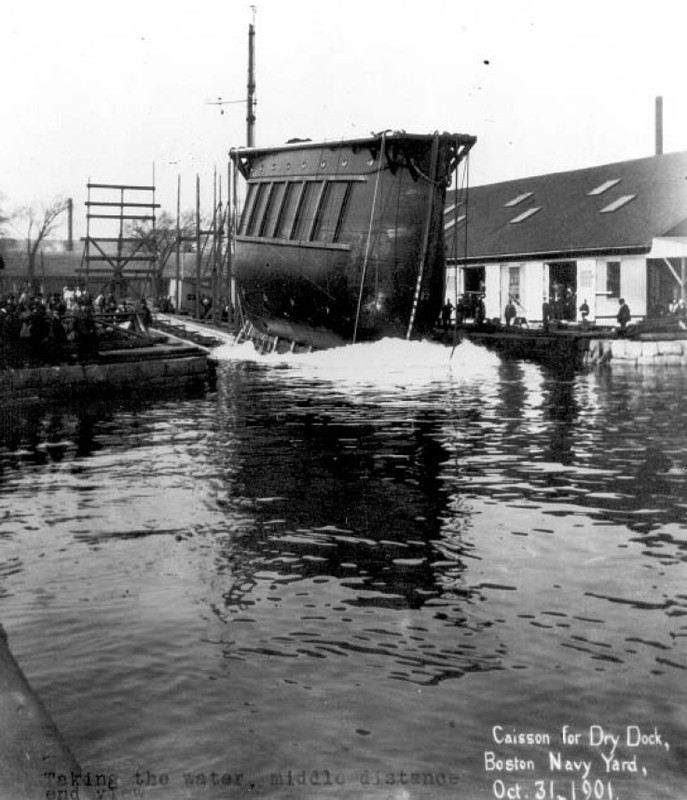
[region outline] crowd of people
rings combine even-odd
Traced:
[[[462,295],[458,300],[455,307],[448,296],[442,306],[440,321],[442,329],[447,329],[453,325],[460,328],[467,318],[474,324],[479,325],[485,321],[484,293],[480,292],[471,292]],[[566,287],[562,290],[558,289],[542,302],[542,327],[547,330],[561,321],[576,321],[576,295],[570,287]],[[519,314],[517,299],[510,294],[503,315],[506,328],[527,326],[527,320]],[[624,335],[631,320],[631,312],[625,300],[620,298],[617,319],[620,334]],[[683,299],[676,299],[669,310],[669,314],[683,320],[687,319],[687,306]],[[590,308],[586,298],[579,307],[579,320],[584,324],[588,323]]]
[[[152,321],[152,314],[145,300],[140,301],[134,310],[130,304],[117,300],[113,292],[99,292],[94,299],[84,287],[65,286],[61,292],[54,292],[46,295],[32,291],[28,284],[20,294],[8,294],[0,297],[0,368],[29,366],[60,363],[67,354],[73,354],[79,359],[95,356],[98,349],[98,329],[96,323],[98,316],[135,312],[146,329]]]
[[[448,296],[441,310],[441,324],[444,329],[449,328],[453,323],[457,327],[461,327],[466,319],[471,319],[478,325],[484,322],[486,314],[484,300],[484,294],[481,292],[466,292],[460,296],[457,300],[455,308],[455,319],[453,313],[455,307]]]

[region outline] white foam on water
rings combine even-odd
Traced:
[[[424,341],[408,341],[392,337],[373,343],[361,343],[308,353],[260,354],[251,343],[221,346],[212,352],[211,356],[219,361],[247,361],[268,366],[287,367],[298,376],[328,381],[365,386],[419,386],[458,380],[462,382],[493,376],[493,370],[501,362],[497,355],[464,339],[455,347]]]

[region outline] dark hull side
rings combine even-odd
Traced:
[[[360,140],[320,144],[302,143],[271,149],[233,150],[231,155],[249,184],[236,242],[234,266],[239,301],[245,315],[263,332],[320,348],[390,336],[406,336],[412,323],[412,333],[428,332],[435,324],[442,302],[444,274],[443,215],[446,188],[454,167],[474,142],[474,138],[445,134],[429,136],[391,134]]]

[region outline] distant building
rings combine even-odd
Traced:
[[[532,323],[541,323],[544,300],[562,319],[579,320],[579,307],[585,300],[589,308],[588,320],[603,324],[614,324],[621,296],[629,304],[634,320],[663,315],[674,298],[685,298],[687,283],[687,151],[577,170],[525,178],[470,188],[467,197],[448,193],[444,223],[448,261],[446,294],[450,298],[467,293],[470,299],[483,294],[486,318],[502,318],[510,296],[514,299],[518,314]]]
[[[35,280],[46,287],[46,291],[57,291],[67,284],[73,284],[78,281],[77,274],[82,262],[82,253],[73,249],[69,240],[45,239],[41,244],[41,248],[37,258]],[[27,243],[26,239],[0,238],[0,254],[4,265],[0,273],[0,291],[4,294],[21,292],[28,279],[28,264]]]
[[[73,248],[68,240],[56,239],[44,239],[41,244],[36,263],[35,281],[45,294],[62,290],[63,286],[87,286],[94,295],[101,290],[111,288],[113,271],[109,265],[95,269],[89,274],[86,269],[83,247]],[[170,296],[184,310],[193,311],[195,296],[196,253],[187,245],[180,254],[180,279],[177,286],[175,278],[175,257],[169,258],[158,285],[160,293]],[[0,271],[0,294],[20,294],[28,281],[28,264],[27,243],[26,239],[0,238],[0,255],[2,259]],[[123,271],[130,293],[134,296],[153,296],[153,274],[151,268],[137,269],[128,264]],[[212,295],[210,253],[204,253],[202,266],[201,295]]]

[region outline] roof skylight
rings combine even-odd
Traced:
[[[455,217],[445,223],[444,230],[449,230],[450,228],[466,219],[466,215],[464,214],[456,218]]]
[[[522,213],[509,221],[509,224],[513,224],[522,222],[536,213],[541,210],[541,207],[530,207]]]
[[[596,196],[602,194],[612,187],[619,183],[621,179],[610,179],[601,184],[588,192],[588,196]]]
[[[456,207],[460,207],[464,203],[461,201],[456,202],[458,203],[454,203],[449,206],[445,208],[444,212],[445,216],[456,209]]]
[[[634,194],[628,194],[620,197],[608,205],[601,209],[599,213],[609,213],[613,212],[617,210],[628,203],[632,200],[638,195]]]
[[[504,204],[504,207],[513,207],[517,205],[526,199],[532,196],[534,194],[531,192],[526,192],[519,195]]]

